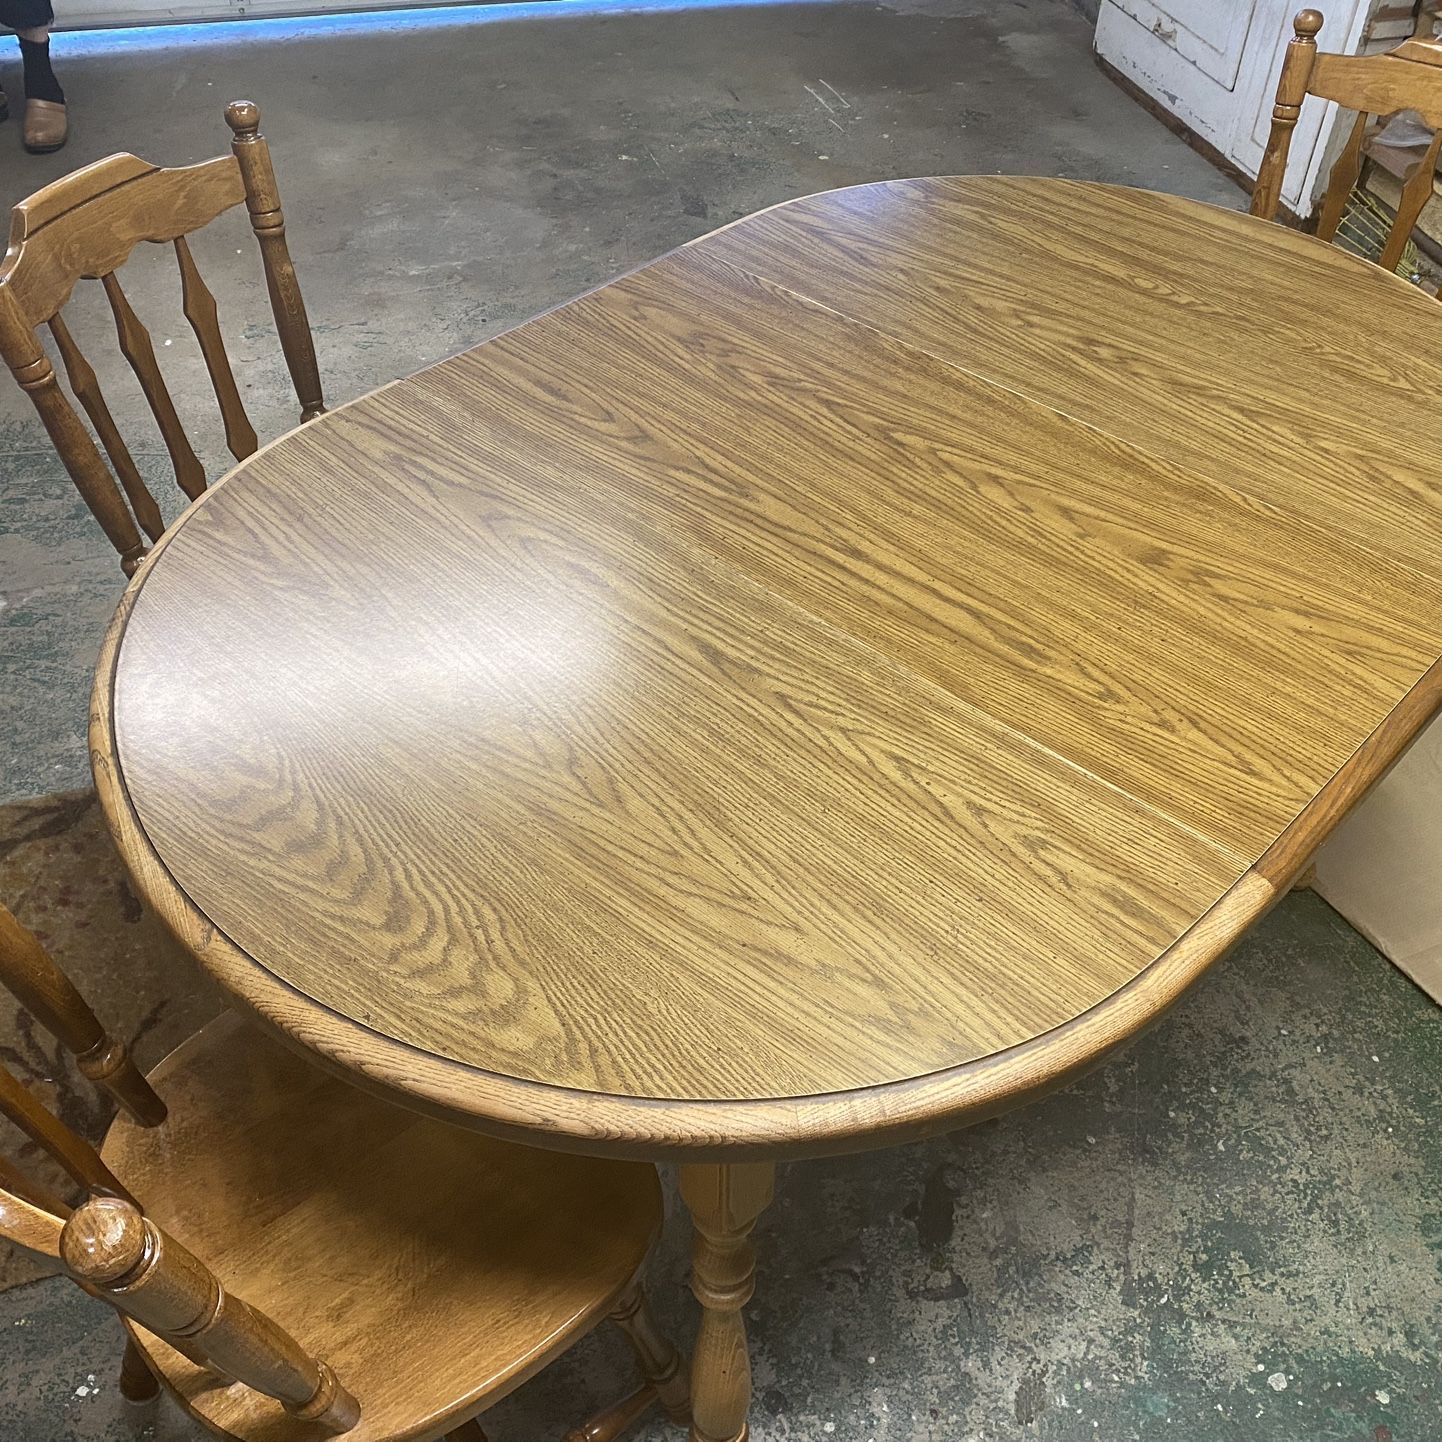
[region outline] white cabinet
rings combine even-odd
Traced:
[[[1291,21],[1302,0],[1102,0],[1096,32],[1096,49],[1101,58],[1248,177],[1256,177],[1266,139],[1283,50],[1292,33]],[[1298,214],[1308,215],[1319,181],[1337,107],[1312,99],[1305,103],[1292,143],[1282,202]],[[1323,48],[1350,54],[1358,48],[1371,7],[1367,0],[1327,0],[1326,25],[1320,39]]]
[[[1192,66],[1226,92],[1234,88],[1255,5],[1252,0],[1164,0],[1109,0],[1108,8],[1115,9],[1145,29],[1149,36],[1142,45],[1172,50],[1179,61]],[[1131,27],[1121,27],[1129,34]]]

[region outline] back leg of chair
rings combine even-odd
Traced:
[[[477,1419],[471,1419],[446,1435],[445,1442],[489,1442]]]
[[[660,1330],[651,1315],[640,1276],[633,1278],[608,1316],[626,1336],[645,1382],[642,1387],[596,1414],[585,1423],[567,1433],[563,1442],[614,1442],[647,1411],[653,1402],[659,1401],[669,1420],[681,1427],[689,1426],[691,1418],[688,1374],[678,1350]]]
[[[660,1330],[651,1314],[642,1282],[638,1275],[632,1281],[609,1316],[628,1339],[644,1380],[654,1391],[669,1419],[678,1425],[687,1426],[691,1419],[688,1375],[677,1348]]]
[[[119,1388],[124,1401],[137,1404],[151,1401],[159,1394],[160,1385],[133,1339],[127,1332],[120,1371]]]

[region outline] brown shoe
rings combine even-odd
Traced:
[[[66,142],[68,135],[67,111],[65,104],[31,98],[26,101],[23,130],[23,143],[26,150],[32,153],[47,153],[59,150]]]

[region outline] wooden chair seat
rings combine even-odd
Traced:
[[[146,1213],[168,1234],[207,1261],[226,1288],[272,1317],[301,1344],[323,1355],[361,1404],[361,1419],[347,1439],[433,1438],[525,1381],[609,1311],[640,1266],[663,1220],[659,1185],[654,1167],[521,1148],[403,1111],[330,1077],[228,1015],[182,1045],[148,1075],[171,1109],[166,1126],[155,1128],[118,1118],[101,1148],[104,1161],[147,1201]],[[127,1321],[146,1360],[196,1418],[218,1433],[255,1442],[317,1442],[333,1433],[288,1415],[278,1402],[249,1387],[225,1382]]]

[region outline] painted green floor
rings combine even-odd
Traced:
[[[756,1362],[755,1442],[1154,1442],[1436,1442],[1442,1435],[1437,1359],[1442,1323],[1442,1032],[1438,1011],[1314,896],[1292,896],[1134,1048],[1062,1095],[974,1130],[890,1153],[789,1167],[758,1233],[762,1278],[751,1314]],[[1086,26],[1063,0],[904,0],[464,26],[319,41],[299,29],[278,45],[185,46],[175,55],[56,56],[75,102],[76,140],[67,153],[37,161],[20,155],[14,126],[0,127],[0,203],[69,168],[124,145],[176,164],[217,150],[222,101],[252,90],[266,112],[330,396],[342,401],[756,207],[811,190],[898,174],[997,170],[1123,180],[1238,206],[1241,194],[1106,82],[1091,64]],[[0,800],[83,786],[85,697],[96,644],[120,578],[17,392],[0,389]],[[0,1442],[175,1441],[197,1435],[166,1408],[131,1415],[116,1396],[114,1320],[67,1285],[52,1279],[0,1293]],[[493,1414],[495,1442],[556,1436],[611,1388],[622,1354],[600,1335]],[[241,383],[266,434],[288,420],[281,368],[265,326],[240,326]],[[204,400],[200,364],[154,320],[175,286],[156,269],[130,288],[167,361],[180,358],[182,407]],[[224,316],[264,314],[244,230],[211,255],[248,269],[211,271]],[[654,1275],[659,1310],[683,1337],[689,1332],[683,1229],[672,1221]],[[136,392],[115,376],[111,403],[148,467],[160,466]],[[676,1435],[653,1422],[639,1442]]]

